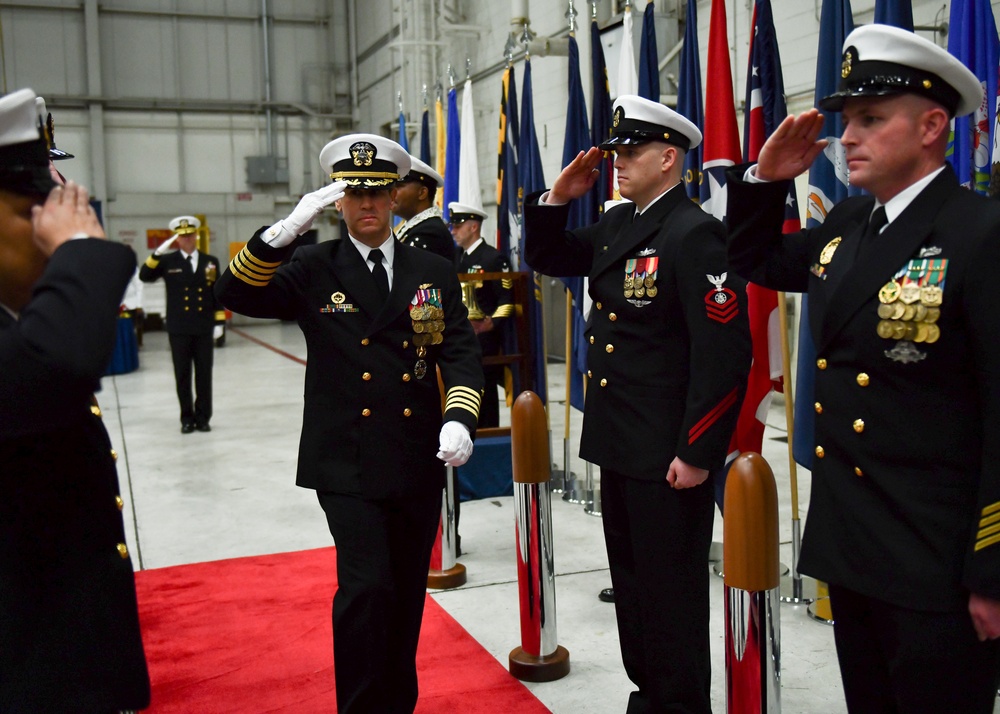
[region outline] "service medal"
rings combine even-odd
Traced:
[[[894,311],[894,306],[890,304],[880,304],[878,307],[877,312],[880,319],[885,320],[892,319]]]
[[[912,304],[909,304],[905,306],[901,319],[905,321],[909,321],[913,320],[916,310],[916,305]]]
[[[919,322],[924,322],[928,314],[928,308],[921,303],[914,305],[915,309],[914,319]]]
[[[646,288],[646,296],[651,298],[656,296],[658,289],[655,285]]]
[[[879,291],[878,296],[881,303],[889,304],[894,302],[899,298],[900,292],[900,285],[895,281],[890,279]]]
[[[655,278],[651,275],[647,274],[644,280],[644,285],[647,289],[653,287],[655,283]]]
[[[935,324],[928,324],[928,333],[926,341],[929,344],[936,342],[940,337],[940,328]]]
[[[627,287],[624,291],[624,297],[627,298],[632,298],[634,293],[633,289]]]
[[[820,254],[820,265],[826,265],[830,263],[842,239],[840,235],[829,242],[822,250]]]
[[[630,289],[634,287],[634,282],[632,276],[627,276],[624,281],[624,289]]]
[[[635,288],[634,293],[635,297],[640,298],[644,297],[645,293],[645,288],[641,285]]]
[[[433,332],[432,335],[432,340],[431,344],[437,345],[443,343],[443,335],[439,332]]]
[[[900,320],[904,316],[905,310],[907,306],[900,301],[892,304],[893,312],[891,319],[896,320]]]
[[[412,325],[415,333],[420,334],[427,332],[425,324],[421,321],[414,321]]]
[[[920,299],[923,304],[927,306],[939,306],[942,304],[943,292],[941,288],[935,285],[928,285],[920,288]]]
[[[912,304],[921,298],[921,287],[916,283],[908,282],[900,288],[899,299],[906,304]]]
[[[879,336],[884,339],[890,339],[892,336],[892,324],[890,321],[883,319],[878,322],[876,330]]]
[[[937,322],[940,316],[940,308],[934,307],[927,307],[927,314],[925,320],[927,323],[932,324]]]
[[[914,337],[914,341],[920,343],[925,342],[929,334],[929,329],[930,325],[923,323],[919,323],[916,336]]]

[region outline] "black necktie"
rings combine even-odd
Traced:
[[[869,245],[879,234],[888,221],[884,206],[879,206],[871,215],[867,226],[861,240],[861,247],[864,248]]]
[[[389,287],[388,276],[382,262],[383,254],[380,249],[372,249],[368,256],[368,260],[373,263],[372,276],[380,296],[384,302],[388,298],[389,292]]]

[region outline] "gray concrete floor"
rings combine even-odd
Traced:
[[[182,564],[327,546],[333,542],[313,492],[294,486],[295,461],[301,419],[304,366],[230,331],[225,348],[215,350],[213,432],[181,435],[166,334],[147,333],[137,372],[105,378],[99,398],[111,438],[122,457],[119,461],[129,543],[139,569],[158,568]],[[553,500],[558,640],[570,653],[571,673],[561,681],[527,685],[556,714],[583,714],[623,711],[631,686],[622,668],[613,606],[599,602],[597,592],[610,584],[600,519],[554,495]],[[501,496],[462,504],[461,533],[468,584],[455,590],[433,593],[433,597],[506,667],[509,651],[519,645],[513,499]],[[831,627],[809,618],[806,607],[786,604],[780,607],[782,704],[783,712],[837,714],[845,713]],[[771,406],[763,451],[778,481],[781,561],[791,563],[791,496],[783,404],[778,400]],[[706,565],[712,596],[713,708],[725,712],[723,581]],[[240,329],[294,357],[306,357],[303,337],[295,324],[257,323]],[[549,368],[554,459],[562,466],[564,423],[564,366],[553,365]],[[583,478],[584,465],[576,456],[582,416],[574,410],[570,419],[572,471]],[[809,473],[798,469],[800,511],[804,517],[809,494]],[[722,519],[716,516],[715,540],[722,541]]]

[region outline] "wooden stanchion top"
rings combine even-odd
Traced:
[[[777,493],[773,472],[764,458],[755,452],[745,452],[736,459],[728,473],[725,489],[723,555],[725,585],[749,591],[766,591],[780,586],[780,567],[778,550]]]
[[[547,483],[550,477],[550,460],[549,443],[545,411],[540,399],[534,392],[524,391],[516,398],[511,411],[511,438],[513,482],[525,484]]]

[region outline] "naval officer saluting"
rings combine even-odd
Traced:
[[[446,463],[459,467],[470,457],[483,386],[478,344],[461,300],[461,290],[452,264],[428,252],[396,242],[390,227],[390,207],[398,177],[407,173],[410,158],[396,142],[369,133],[340,137],[323,147],[319,161],[334,183],[305,196],[286,219],[256,232],[217,283],[217,295],[228,308],[250,316],[297,320],[305,336],[308,352],[303,423],[298,458],[297,485],[316,490],[337,547],[338,588],[333,603],[334,653],[338,712],[412,712],[417,700],[416,652],[432,545],[437,534]],[[294,241],[326,207],[339,199],[349,236],[295,250]],[[446,393],[443,417],[436,369],[440,367]]]

